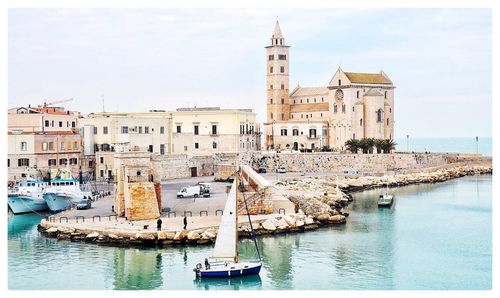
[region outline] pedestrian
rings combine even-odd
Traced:
[[[187,226],[187,218],[185,215],[183,220],[184,226],[184,230],[186,230]]]
[[[205,266],[206,270],[210,269],[210,265],[208,259],[209,258],[205,258]]]
[[[162,226],[162,221],[160,217],[157,221],[157,230],[160,231]]]

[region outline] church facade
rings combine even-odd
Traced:
[[[294,150],[307,149],[313,150],[327,146],[333,149],[340,151],[345,149],[345,142],[350,139],[374,138],[379,139],[392,139],[394,135],[394,85],[387,75],[382,71],[375,73],[365,73],[345,72],[339,67],[329,82],[327,86],[315,87],[303,87],[299,85],[290,91],[289,80],[289,47],[285,42],[278,22],[276,22],[270,45],[266,47],[266,85],[267,119],[265,125],[265,150],[290,149]]]

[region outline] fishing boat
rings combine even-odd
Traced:
[[[50,185],[45,190],[42,196],[51,212],[57,212],[65,210],[77,205],[82,199],[92,199],[92,191],[82,191],[81,180],[73,179],[69,170],[61,169],[58,172],[55,178],[50,180]]]
[[[394,199],[394,196],[390,194],[389,195],[388,188],[389,183],[387,179],[386,188],[386,193],[379,196],[378,203],[378,207],[391,207],[393,203]]]
[[[32,178],[27,178],[15,184],[15,186],[8,190],[8,206],[14,214],[18,214],[41,211],[47,210],[48,206],[43,197],[43,193],[47,186],[47,182],[38,179]]]
[[[250,226],[252,233],[254,242],[258,256],[258,262],[245,261],[241,261],[239,257],[237,244],[238,242],[238,204],[237,199],[238,177],[235,177],[224,209],[215,244],[213,251],[212,256],[206,259],[204,265],[198,263],[194,269],[197,277],[233,277],[259,274],[262,264],[260,254],[253,229],[250,219],[250,215],[248,215]],[[247,208],[245,199],[245,207]]]

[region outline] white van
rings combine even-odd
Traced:
[[[178,198],[191,197],[191,196],[196,198],[197,197],[200,195],[200,186],[198,185],[194,186],[187,186],[182,188],[177,194],[177,196]]]

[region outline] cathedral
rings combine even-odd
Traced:
[[[302,87],[298,85],[290,93],[289,82],[289,47],[285,42],[278,22],[276,22],[270,45],[265,47],[267,54],[266,86],[267,120],[265,124],[265,149],[290,149],[294,150],[307,149],[317,150],[326,146],[337,151],[345,150],[345,142],[350,139],[374,138],[379,139],[392,139],[394,135],[394,85],[387,75],[382,71],[378,73],[365,73],[345,72],[339,67],[329,82],[327,86],[313,87]]]

